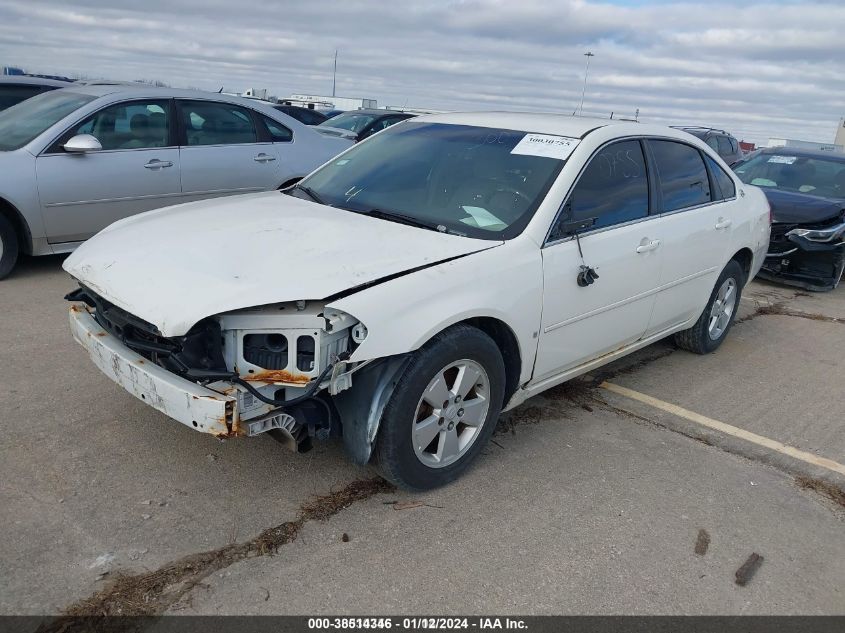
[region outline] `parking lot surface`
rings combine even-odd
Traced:
[[[0,287],[0,350],[0,408],[5,432],[0,447],[0,562],[0,613],[58,614],[94,610],[116,613],[276,614],[356,613],[689,614],[845,614],[845,510],[841,496],[845,442],[842,430],[842,379],[845,361],[845,287],[820,296],[755,282],[746,292],[739,321],[717,353],[701,358],[663,342],[529,401],[504,417],[494,441],[468,475],[446,488],[420,495],[396,492],[374,478],[374,471],[349,465],[336,441],[297,456],[267,437],[222,442],[179,425],[131,397],[98,372],[69,335],[63,294],[74,287],[57,258],[27,259]],[[753,552],[764,559],[743,587],[735,583],[735,573]],[[702,555],[694,552],[701,529],[710,537]]]

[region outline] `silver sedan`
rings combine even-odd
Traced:
[[[68,252],[112,222],[154,208],[213,197],[287,187],[351,145],[349,140],[324,136],[270,106],[228,95],[136,85],[103,84],[74,86],[42,94],[0,113],[0,280],[10,273],[20,252],[39,255]]]

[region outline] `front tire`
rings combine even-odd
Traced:
[[[738,309],[745,280],[744,271],[736,260],[731,260],[718,278],[704,311],[694,325],[688,329],[675,334],[675,341],[679,347],[697,354],[705,354],[716,350],[723,342],[732,326]]]
[[[458,325],[445,330],[416,352],[399,381],[383,413],[375,451],[378,467],[384,477],[401,488],[412,490],[426,490],[444,485],[456,479],[469,467],[492,435],[502,407],[505,381],[505,367],[500,350],[489,336],[476,328],[465,325]]]
[[[12,270],[18,258],[19,251],[18,238],[13,226],[9,220],[0,212],[0,279],[5,278]]]

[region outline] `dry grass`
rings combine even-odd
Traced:
[[[812,490],[830,499],[845,509],[845,491],[838,487],[828,482],[813,478],[804,476],[800,476],[796,478],[796,483],[803,489],[807,489]]]

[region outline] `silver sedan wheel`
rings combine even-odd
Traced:
[[[490,388],[488,376],[482,366],[473,360],[463,359],[450,364],[437,373],[427,386],[418,404],[411,432],[414,451],[418,459],[425,465],[432,468],[441,468],[454,463],[466,454],[479,435],[488,413]]]
[[[723,282],[718,291],[710,311],[708,326],[708,333],[711,340],[718,340],[725,332],[736,307],[737,287],[734,277],[730,277]]]

